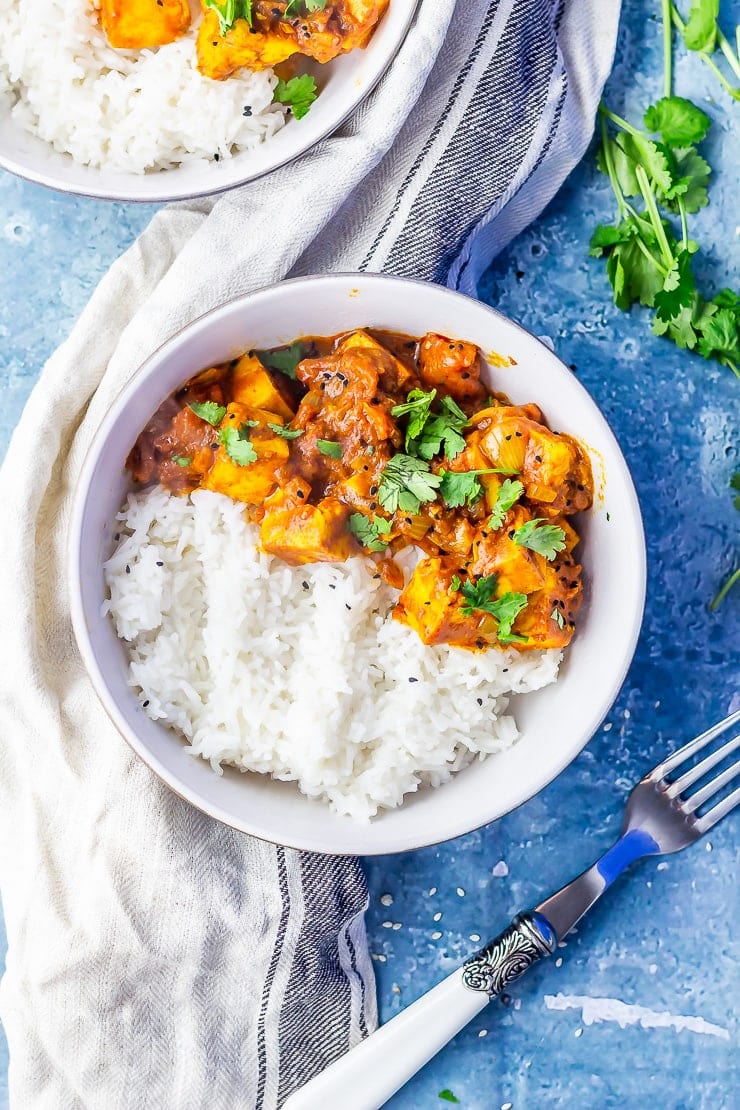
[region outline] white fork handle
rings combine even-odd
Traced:
[[[385,1024],[295,1093],[283,1104],[284,1110],[377,1110],[406,1082],[487,1005],[489,998],[486,993],[468,988],[463,982],[462,970],[458,969],[444,980]]]

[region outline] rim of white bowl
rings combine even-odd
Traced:
[[[82,601],[80,567],[82,525],[92,488],[90,481],[109,433],[138,386],[139,380],[172,349],[176,349],[190,333],[249,302],[255,303],[284,286],[327,284],[338,281],[394,283],[424,289],[435,283],[375,273],[342,272],[289,278],[232,299],[208,311],[175,332],[142,363],[116,397],[95,434],[83,462],[69,526],[68,542],[70,605],[73,630],[88,676],[109,719],[132,750],[175,794],[209,816],[234,829],[264,841],[306,851],[339,856],[359,854],[356,849],[345,851],[312,836],[286,835],[279,840],[263,825],[237,819],[217,804],[204,799],[169,770],[125,722],[103,676],[89,638],[87,619]],[[581,392],[603,421],[623,483],[632,524],[640,540],[636,594],[638,602],[633,611],[622,660],[601,702],[596,706],[579,740],[564,750],[562,758],[542,774],[534,774],[522,790],[518,800],[469,825],[463,818],[454,829],[440,836],[389,839],[377,848],[370,841],[360,854],[370,856],[417,850],[447,842],[485,827],[521,807],[558,778],[588,744],[614,704],[634,658],[644,615],[647,578],[647,556],[643,519],[632,476],[608,419],[581,381],[571,376],[571,385]],[[438,292],[476,305],[483,312],[530,337],[567,372],[567,366],[552,349],[537,336],[496,309],[457,291],[436,285]],[[382,811],[368,826],[383,819]]]
[[[0,148],[0,167],[19,178],[63,194],[104,201],[141,204],[158,204],[192,200],[219,195],[261,178],[292,163],[336,132],[354,113],[377,86],[403,44],[421,6],[421,0],[412,0],[393,37],[382,54],[378,52],[377,60],[370,56],[367,81],[349,98],[342,114],[313,130],[306,124],[306,137],[301,141],[297,141],[295,149],[284,156],[267,161],[263,167],[253,172],[239,173],[222,184],[194,189],[186,187],[164,189],[145,195],[136,195],[125,187],[102,189],[90,188],[68,181],[62,176],[33,169]],[[144,180],[164,180],[178,170],[178,166],[168,170],[162,170],[150,175],[120,174],[123,178],[128,177],[132,183]],[[233,162],[221,163],[224,175]],[[288,126],[304,123],[291,119]],[[265,141],[265,149],[269,150],[270,139]],[[92,174],[98,167],[88,167]],[[54,151],[62,157],[69,157]]]

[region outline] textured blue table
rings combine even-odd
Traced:
[[[667,745],[683,741],[738,703],[740,587],[714,615],[706,605],[737,556],[737,516],[727,486],[738,460],[738,386],[730,373],[651,336],[642,310],[626,315],[613,308],[602,265],[586,257],[592,225],[612,216],[610,192],[588,156],[544,215],[509,248],[486,277],[480,296],[542,336],[547,334],[611,419],[635,478],[647,525],[649,556],[648,610],[634,665],[609,719],[579,759],[542,794],[494,826],[434,849],[370,861],[369,936],[378,974],[381,1015],[385,1020],[449,972],[478,942],[585,865],[618,831],[620,806],[628,786]],[[740,1056],[737,1052],[738,962],[737,820],[730,820],[692,851],[637,869],[582,926],[554,961],[542,966],[490,1007],[391,1103],[398,1110],[444,1107],[438,1092],[451,1088],[464,1110],[631,1107],[673,1110],[735,1110],[740,1096]],[[0,174],[0,444],[3,448],[46,356],[63,339],[103,273],[151,217],[152,209],[59,197]],[[738,115],[696,58],[680,58],[677,69],[677,90],[698,100],[715,121],[709,147],[717,178],[711,191],[712,205],[695,219],[695,233],[706,250],[698,274],[710,289],[737,281]],[[660,35],[651,0],[626,0],[617,64],[608,89],[609,104],[638,120],[640,107],[659,95]],[[654,1013],[705,1019],[691,1030],[657,1024]],[[6,1105],[6,1052],[0,1048],[0,1110]],[[591,999],[622,1000],[625,1009]]]

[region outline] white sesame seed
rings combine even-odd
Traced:
[[[441,920],[442,916],[442,912],[438,911],[433,916],[434,923],[435,922],[437,922]]]
[[[402,923],[398,922],[397,922],[392,925],[392,930],[396,931],[400,930],[402,927]]]
[[[649,965],[648,970],[650,974],[656,974],[658,969],[658,965],[653,963]]]
[[[478,1038],[482,1038],[486,1036],[488,1031],[485,1029],[483,1029],[478,1032]]]
[[[430,897],[437,893],[437,889],[436,887],[431,887],[428,893]]]
[[[705,850],[710,853],[713,849],[713,846],[711,842],[707,841]]]
[[[394,983],[392,986],[392,992],[398,995],[402,994],[401,993],[401,990],[398,984]]]
[[[385,921],[383,922],[382,923],[382,927],[388,929],[392,928],[393,924],[391,921]]]
[[[372,960],[383,963],[383,962],[387,962],[387,958],[384,954],[371,953]]]
[[[435,931],[431,933],[431,937],[433,940],[437,940],[441,939],[443,933],[439,931]]]
[[[469,939],[474,942],[480,942],[481,938],[480,934],[474,933],[472,935],[471,933]]]
[[[504,860],[499,860],[492,869],[492,875],[495,877],[506,877],[509,873],[508,866]]]
[[[667,870],[669,865],[666,861],[661,861],[657,866],[657,871],[662,871]]]
[[[558,968],[562,967],[563,963],[563,959],[564,958],[560,957],[556,959],[555,964],[556,968]]]
[[[625,709],[623,715],[625,719],[630,719],[631,715],[631,714],[629,709]]]
[[[612,728],[613,727],[612,723],[608,723],[603,726],[603,731],[605,732],[609,732]]]
[[[459,897],[464,897],[465,895],[465,891],[462,887],[457,887],[456,892]]]
[[[512,1103],[508,1102],[503,1104],[502,1103],[501,1110],[512,1110]]]
[[[392,895],[388,894],[383,894],[380,898],[380,903],[385,907],[390,907],[393,903],[393,899]]]
[[[583,1033],[583,1028],[579,1028],[575,1030],[574,1035],[576,1038],[581,1037]]]

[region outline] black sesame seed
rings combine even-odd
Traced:
[[[114,541],[118,541],[120,538],[120,532],[117,532],[114,536]]]
[[[125,566],[125,570],[126,574],[130,574],[131,573],[131,569],[129,565],[128,564]]]
[[[159,560],[156,562],[156,566],[161,567],[165,566],[164,565],[163,561]]]
[[[380,579],[381,577],[380,573],[377,573],[372,576],[374,580]]]
[[[408,679],[409,683],[415,683],[419,681],[418,678],[411,676],[410,675]]]
[[[426,606],[430,606],[432,604],[430,600],[428,600],[424,602],[425,607]]]
[[[577,490],[582,492],[584,491],[584,487],[582,484],[578,484],[576,488],[577,488]]]
[[[329,586],[329,588],[334,589],[336,588],[335,584],[330,583]]]
[[[466,380],[470,378],[470,373],[466,371],[461,374],[461,378]]]
[[[405,343],[406,348],[410,349],[414,349],[416,346],[416,340],[410,340]]]
[[[217,151],[213,156],[214,159],[217,163],[220,159],[220,155]]]
[[[483,649],[484,645],[484,641],[480,639],[476,640],[476,647],[480,649]]]
[[[378,489],[377,485],[374,485],[370,487],[370,492],[371,496],[376,494]]]
[[[539,463],[543,462],[542,461],[542,457],[540,455],[536,455],[535,457],[535,461]]]
[[[308,582],[304,580],[303,582],[302,580],[302,586],[304,590],[308,590],[309,586]]]
[[[372,501],[370,504],[370,506],[371,510],[375,510],[377,507],[377,503],[376,501]]]
[[[212,44],[213,47],[217,47],[219,45],[218,41],[213,41]]]
[[[455,344],[453,343],[449,343],[449,348],[450,350],[454,350],[455,348]]]
[[[351,606],[347,603],[345,603],[345,606],[348,611],[351,611]]]
[[[510,441],[512,437],[511,434],[505,436],[506,441]]]
[[[380,399],[376,396],[371,399],[371,403],[372,405],[376,405],[380,404]]]
[[[483,705],[483,701],[480,697],[476,699],[478,705],[481,706]]]
[[[410,525],[412,524],[412,518],[407,516],[407,517],[404,518],[405,522]]]
[[[142,706],[143,708],[147,708],[148,707],[150,703],[149,699],[147,699],[142,703]]]
[[[508,673],[509,668],[503,668],[502,671],[502,673]]]
[[[516,437],[521,438],[522,438],[522,434],[520,431],[516,431],[515,433]]]
[[[243,109],[243,113],[242,113],[244,117],[250,117],[252,114],[252,107],[249,105],[245,105]]]
[[[512,530],[508,532],[508,538],[513,540],[515,532]]]

